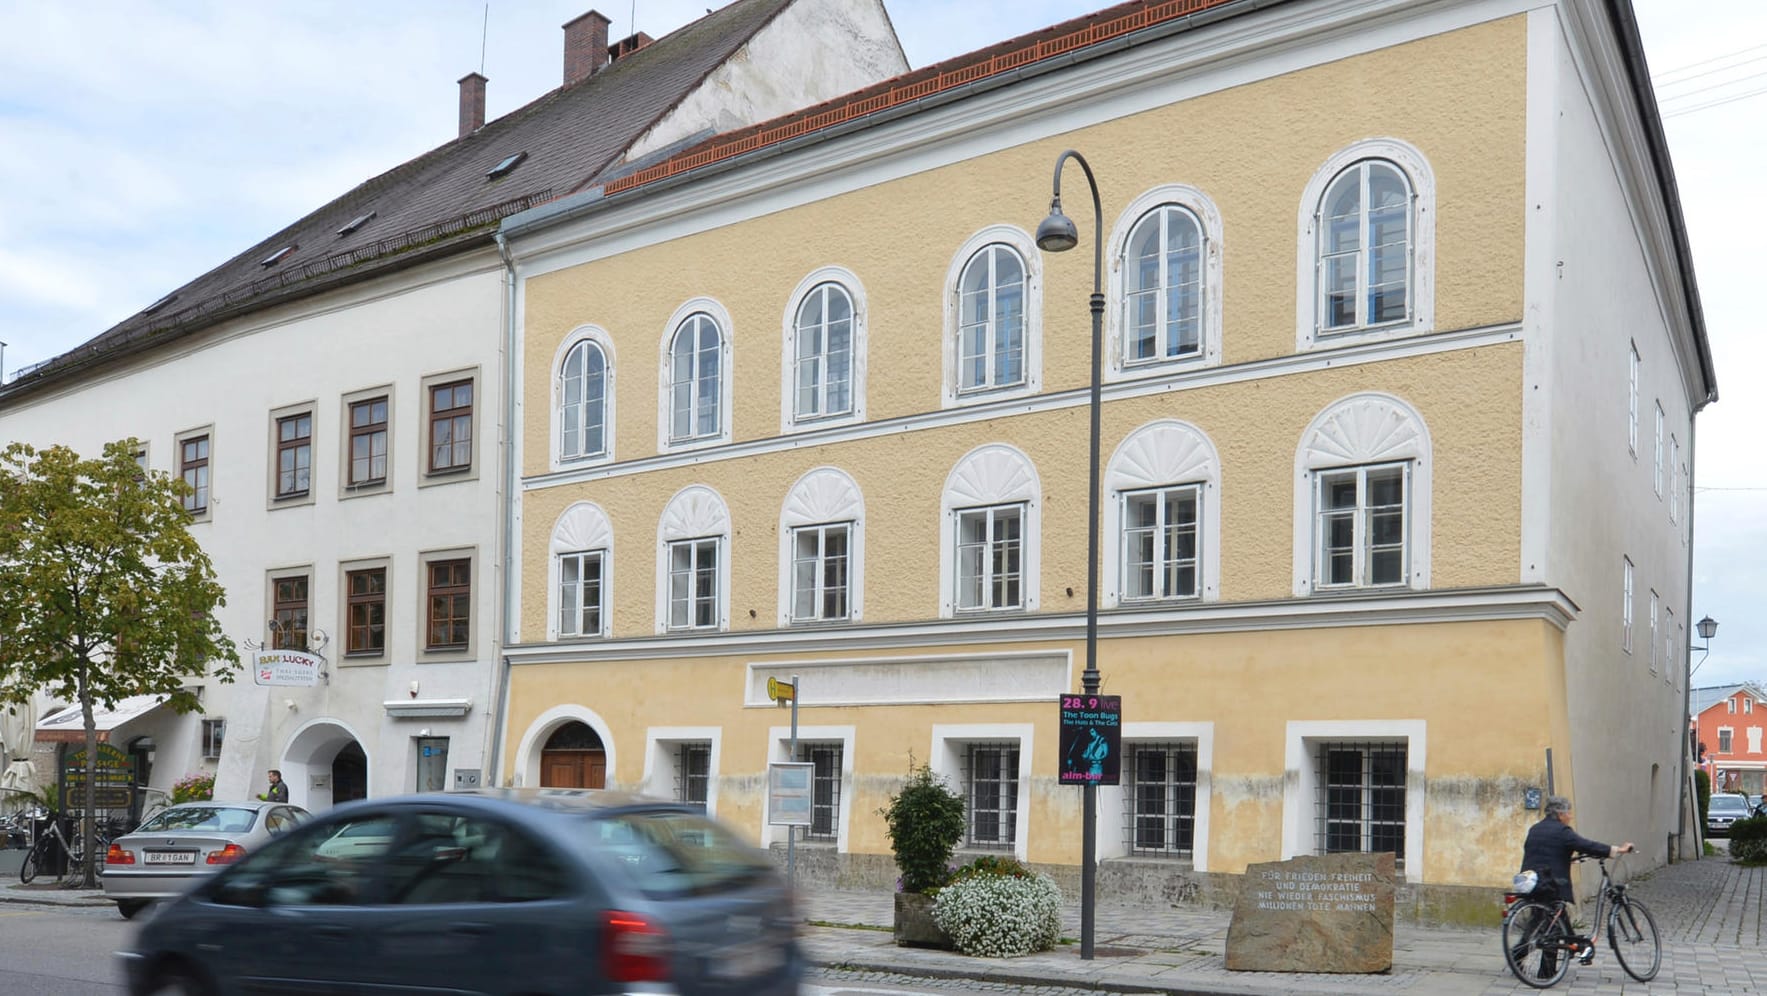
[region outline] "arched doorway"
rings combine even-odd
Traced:
[[[368,797],[371,789],[367,757],[353,730],[333,718],[310,721],[292,737],[284,750],[280,765],[284,780],[290,787],[290,801],[316,813],[337,803]]]
[[[606,776],[606,752],[600,737],[586,724],[573,720],[558,728],[548,739],[543,747],[541,761],[541,786],[560,788],[604,788]]]
[[[367,758],[360,745],[352,741],[339,750],[331,765],[331,777],[333,804],[339,804],[367,797]]]

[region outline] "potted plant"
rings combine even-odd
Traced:
[[[965,829],[965,808],[962,798],[925,764],[915,765],[911,755],[908,780],[880,812],[886,819],[888,833],[901,877],[895,899],[895,940],[898,945],[952,946],[951,941],[932,919],[933,894],[948,880],[950,858]]]

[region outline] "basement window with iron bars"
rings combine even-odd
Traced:
[[[1393,852],[1401,869],[1405,860],[1407,743],[1403,741],[1320,742],[1315,749],[1317,800],[1315,842],[1317,854]]]
[[[1193,855],[1196,801],[1198,756],[1195,742],[1126,743],[1130,763],[1124,767],[1129,779],[1126,788],[1126,852],[1134,857],[1187,858]]]

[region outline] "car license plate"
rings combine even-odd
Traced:
[[[144,855],[144,864],[194,864],[196,856],[194,852],[182,851],[173,852],[167,851],[146,851]]]

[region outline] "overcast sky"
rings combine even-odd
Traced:
[[[488,115],[494,119],[556,86],[560,77],[561,24],[600,2],[615,40],[637,29],[658,37],[704,12],[710,0],[491,0],[460,0],[308,0],[297,3],[0,0],[0,331],[6,372],[49,358],[87,339],[363,180],[450,139],[457,133],[457,78],[481,67],[489,78]],[[1767,679],[1767,458],[1763,458],[1767,401],[1756,387],[1767,372],[1767,343],[1749,287],[1761,281],[1761,232],[1767,231],[1761,148],[1767,125],[1766,3],[1759,0],[1636,0],[1682,192],[1722,399],[1698,420],[1694,619],[1711,614],[1722,626],[1695,685]],[[1107,0],[885,0],[911,65],[918,67],[1098,8]]]

